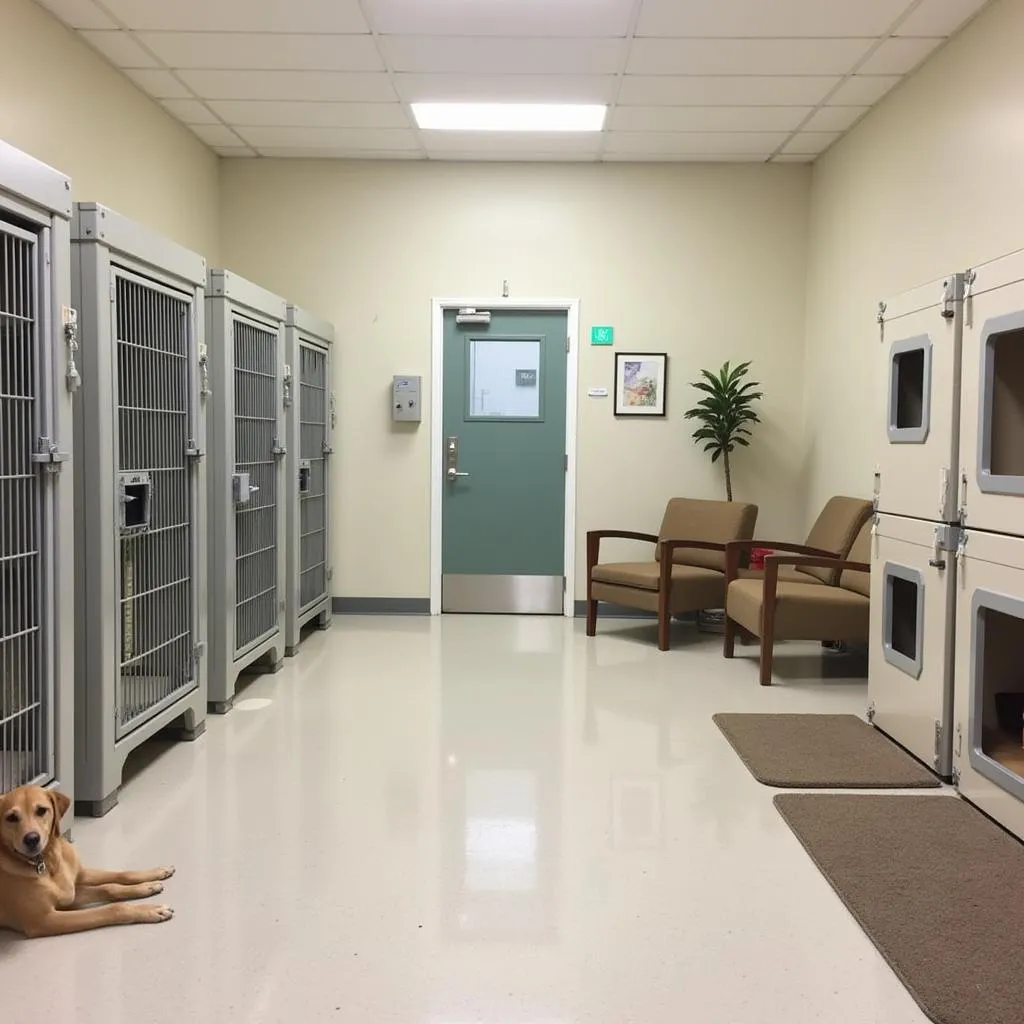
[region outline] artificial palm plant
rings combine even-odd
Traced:
[[[711,453],[712,463],[723,461],[728,502],[733,500],[732,478],[730,457],[737,446],[748,447],[752,425],[761,422],[752,405],[763,397],[759,382],[746,380],[750,365],[750,361],[731,367],[727,361],[717,374],[707,370],[701,370],[702,378],[691,385],[705,395],[696,406],[685,413],[685,418],[697,420],[700,425],[693,435],[694,440],[703,444],[705,452]]]

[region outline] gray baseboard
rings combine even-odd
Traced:
[[[430,615],[430,598],[384,598],[362,597],[333,597],[332,602],[332,609],[335,614],[342,615]]]

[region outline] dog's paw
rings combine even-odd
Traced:
[[[153,896],[162,893],[164,890],[164,885],[160,882],[155,882],[147,885],[145,895],[148,896]]]
[[[160,923],[172,920],[174,913],[170,906],[153,904],[139,908],[142,913],[141,918],[142,923]]]
[[[174,876],[176,868],[171,866],[158,869],[158,875],[159,879],[164,880],[168,879]]]

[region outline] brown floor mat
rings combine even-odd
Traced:
[[[715,714],[713,719],[755,778],[766,785],[784,788],[862,789],[923,788],[940,786],[939,780],[897,745],[867,723],[851,715],[776,714]]]
[[[939,1024],[1020,1024],[1024,1017],[1024,982],[1019,935],[1024,915],[1024,847],[970,805],[956,797],[837,794],[779,794],[773,799],[777,808],[822,873],[928,1017]]]

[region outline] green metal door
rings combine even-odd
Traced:
[[[563,609],[566,458],[567,313],[563,311],[494,311],[488,323],[458,323],[456,310],[446,310],[444,322],[443,406],[444,481],[442,564],[442,611],[464,613],[561,614]]]

